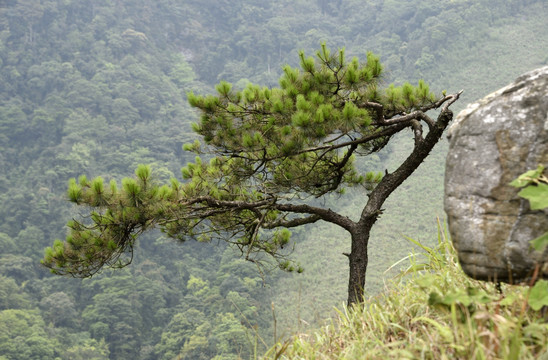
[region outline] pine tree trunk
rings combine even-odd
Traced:
[[[358,229],[352,232],[352,236],[351,253],[348,255],[349,259],[349,273],[348,296],[348,304],[349,306],[355,303],[359,303],[364,301],[364,292],[366,272],[368,263],[368,259],[367,248],[371,226],[367,229]]]
[[[416,142],[413,150],[405,161],[392,173],[387,172],[381,181],[377,186],[370,194],[367,203],[362,212],[360,220],[353,227],[348,229],[352,236],[351,254],[347,254],[350,262],[350,268],[348,292],[348,305],[356,303],[363,302],[364,298],[365,277],[368,263],[367,247],[371,229],[382,211],[382,207],[385,201],[395,189],[405,181],[418,167],[428,155],[440,138],[451,119],[453,115],[451,111],[445,110],[440,113],[436,122],[430,129],[426,137]]]

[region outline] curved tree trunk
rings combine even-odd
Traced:
[[[430,128],[430,130],[425,138],[421,136],[416,137],[414,149],[403,163],[392,173],[387,173],[373,191],[370,193],[369,198],[362,212],[360,219],[349,231],[352,237],[351,254],[346,254],[349,258],[349,266],[348,305],[363,302],[364,296],[365,279],[368,261],[367,248],[371,229],[382,211],[382,206],[391,193],[413,173],[424,160],[442,136],[443,132],[451,120],[453,115],[450,110],[443,109],[439,115],[437,120]]]

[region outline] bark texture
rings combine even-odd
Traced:
[[[391,193],[409,177],[413,173],[429,154],[440,139],[444,131],[452,119],[453,114],[447,107],[454,101],[449,101],[443,108],[436,121],[430,123],[430,128],[428,134],[423,139],[420,133],[415,138],[415,144],[413,150],[405,161],[392,173],[387,173],[382,180],[372,192],[369,196],[369,200],[363,210],[359,221],[349,230],[352,236],[351,252],[348,256],[350,269],[348,291],[348,305],[356,303],[363,302],[364,296],[365,280],[368,260],[367,249],[371,230],[378,217],[382,212],[382,206]],[[456,101],[461,93],[458,93],[453,100]]]

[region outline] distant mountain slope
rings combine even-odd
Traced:
[[[323,40],[332,48],[345,46],[349,55],[377,52],[388,68],[386,82],[425,79],[434,91],[466,90],[458,107],[507,83],[520,73],[547,63],[548,5],[543,0],[442,0],[344,0],[332,1],[316,0],[261,2],[246,0],[166,0],[148,1],[0,0],[0,255],[0,354],[4,354],[17,336],[35,341],[11,349],[14,359],[30,359],[53,355],[65,359],[81,357],[153,359],[213,357],[221,353],[217,359],[251,355],[255,344],[263,348],[273,341],[271,301],[278,319],[277,335],[288,334],[291,329],[327,316],[331,308],[345,298],[347,263],[341,253],[348,247],[344,236],[323,225],[295,232],[296,257],[307,270],[299,276],[275,272],[263,275],[223,244],[177,244],[155,232],[140,240],[132,266],[83,281],[50,276],[38,263],[44,249],[57,237],[64,237],[66,220],[78,215],[65,201],[66,184],[70,177],[103,175],[107,180],[131,175],[138,163],[150,163],[161,181],[177,176],[190,155],[182,151],[181,145],[194,139],[189,124],[196,119],[186,103],[186,90],[208,93],[220,78],[242,85],[248,80],[275,86],[283,63],[297,64],[299,48],[311,54]],[[406,234],[427,241],[435,234],[435,216],[443,216],[441,205],[443,169],[446,146],[441,143],[419,170],[389,200],[372,239],[367,292],[375,292],[382,283],[382,272],[411,249],[399,234]],[[400,141],[363,166],[391,168],[407,146],[405,135]],[[351,193],[349,197],[327,200],[352,216],[354,204],[363,194]]]

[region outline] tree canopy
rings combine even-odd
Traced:
[[[362,299],[367,261],[367,245],[370,229],[381,212],[383,201],[422,163],[453,116],[448,106],[458,99],[460,93],[436,97],[422,80],[415,87],[408,83],[382,88],[382,66],[378,57],[369,53],[365,62],[346,59],[344,49],[332,53],[323,43],[315,59],[300,52],[300,69],[285,66],[278,87],[270,88],[249,84],[243,91],[234,91],[229,83],[222,81],[216,86],[217,94],[204,96],[188,93],[189,103],[201,112],[200,122],[192,126],[202,139],[184,147],[201,155],[182,169],[183,183],[173,178],[168,186],[155,182],[150,166],[140,165],[135,172],[136,178],[123,178],[121,190],[113,179],[106,187],[102,177],[71,179],[67,193],[72,202],[93,208],[88,219],[69,221],[70,234],[64,242],[57,240],[45,253],[43,263],[56,273],[82,277],[91,276],[105,265],[124,266],[130,262],[137,234],[158,226],[171,237],[184,241],[188,239],[208,240],[218,238],[229,241],[240,249],[248,261],[260,261],[264,254],[270,254],[286,270],[301,270],[286,259],[284,248],[289,242],[291,228],[323,220],[340,226],[352,234],[352,251],[348,256],[350,260],[349,304]],[[360,171],[355,160],[377,151],[387,144],[391,136],[405,129],[412,129],[415,149],[394,173]],[[330,209],[310,204],[310,198],[321,198],[333,192],[342,194],[346,186],[364,186],[363,212],[357,222]],[[425,113],[442,107],[436,121]],[[429,129],[425,136],[422,123]]]

